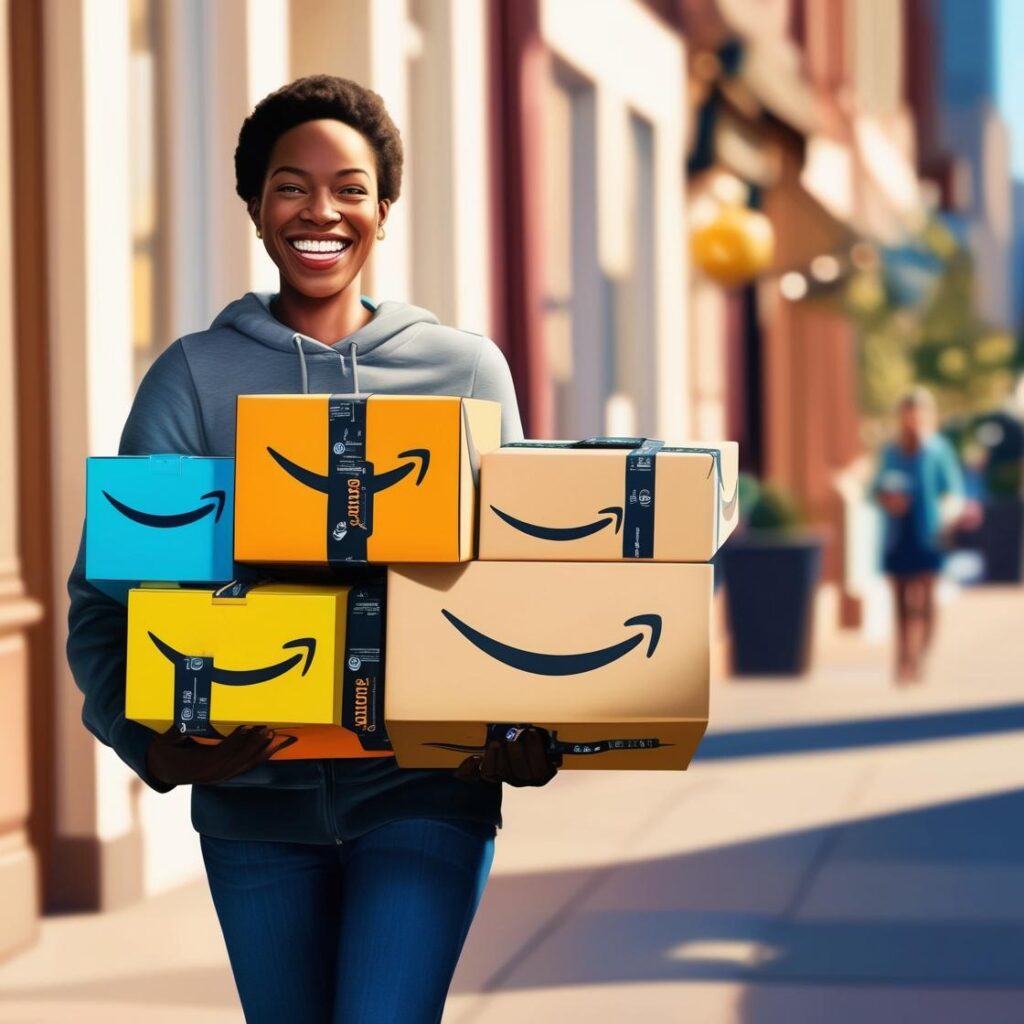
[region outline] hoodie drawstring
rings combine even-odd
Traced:
[[[357,351],[357,346],[355,342],[351,342],[349,346],[349,350],[352,367],[353,377],[353,393],[358,394],[360,393],[358,374]]]
[[[296,347],[300,363],[302,394],[309,394],[308,378],[308,374],[304,351],[302,345],[302,336],[297,333],[293,335],[293,342]]]
[[[301,378],[302,394],[309,394],[308,371],[302,341],[302,335],[296,333],[291,336],[299,357]],[[357,351],[357,346],[355,342],[350,342],[349,351],[352,365],[353,387],[353,393],[359,394]],[[343,353],[339,353],[341,368],[343,376],[348,376],[348,371]]]

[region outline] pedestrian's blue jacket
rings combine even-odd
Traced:
[[[964,493],[963,476],[955,449],[949,440],[941,433],[933,433],[923,440],[920,451],[909,456],[896,442],[887,444],[880,453],[877,470],[870,493],[875,498],[886,489],[886,478],[893,473],[905,475],[912,471],[911,461],[920,458],[920,494],[913,510],[917,518],[915,525],[923,542],[929,545],[937,545],[942,528],[942,500],[948,496],[962,497]],[[891,516],[886,516],[885,550],[891,549],[897,541],[899,520]]]
[[[249,293],[228,305],[206,330],[177,339],[157,358],[140,385],[121,438],[120,455],[170,454],[234,456],[236,399],[239,394],[348,393],[358,390],[364,393],[467,396],[501,402],[503,443],[523,437],[512,379],[502,351],[487,337],[440,325],[434,314],[401,302],[363,303],[374,315],[361,329],[329,346],[299,333],[277,320],[270,311],[274,293]],[[225,783],[192,787],[192,822],[199,832],[221,837],[329,843],[340,842],[397,818],[421,817],[474,821],[492,829],[500,824],[500,786],[456,780],[450,770],[401,770],[393,758],[267,762]],[[124,716],[127,616],[124,602],[102,592],[84,578],[84,529],[82,545],[68,582],[70,602],[67,656],[76,682],[84,695],[83,722],[98,739],[110,746],[151,788],[165,793],[170,787],[153,778],[146,769],[146,751],[154,733]]]

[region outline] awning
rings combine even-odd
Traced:
[[[832,216],[855,227],[860,234],[889,246],[896,246],[920,231],[925,223],[925,208],[915,171],[910,162],[877,124],[868,118],[857,118],[851,144],[820,134],[812,135],[807,141],[805,160],[800,183]]]
[[[858,158],[864,171],[866,231],[884,241],[894,243],[907,236],[921,231],[925,221],[925,211],[915,168],[907,157],[889,137],[877,120],[867,116],[858,116],[854,121],[854,136],[856,141]]]

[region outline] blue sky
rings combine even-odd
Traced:
[[[1024,180],[1024,60],[1021,55],[1024,44],[1024,0],[999,0],[997,19],[997,51],[998,57],[997,86],[1000,109],[1010,128],[1013,176],[1019,180]]]

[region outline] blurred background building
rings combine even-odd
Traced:
[[[364,292],[429,307],[442,321],[494,336],[511,363],[529,436],[644,434],[679,440],[738,439],[745,470],[785,491],[824,542],[823,582],[815,606],[819,629],[885,632],[888,598],[874,567],[875,523],[863,486],[886,406],[914,379],[929,379],[949,412],[967,416],[1008,401],[1015,381],[1020,284],[1011,271],[1024,217],[1010,179],[1008,129],[996,102],[994,0],[113,0],[2,0],[0,60],[0,272],[0,474],[0,669],[8,726],[0,766],[0,955],[26,945],[45,911],[115,907],[195,878],[201,867],[183,788],[157,798],[80,725],[80,698],[64,661],[65,579],[79,543],[86,455],[113,453],[137,383],[154,357],[179,335],[204,328],[227,303],[249,290],[277,290],[277,277],[234,191],[233,153],[240,125],[259,98],[298,75],[328,71],[378,90],[403,134],[407,160],[402,196],[364,277]],[[968,374],[980,345],[1003,356]]]

